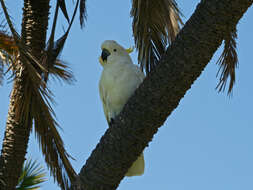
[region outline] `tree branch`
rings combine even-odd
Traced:
[[[144,81],[125,106],[123,110],[110,126],[81,170],[75,186],[71,189],[100,190],[109,190],[116,189],[122,179],[130,166],[152,139],[154,135],[166,119],[177,106],[188,90],[204,69],[221,43],[228,31],[237,23],[253,2],[252,0],[202,0],[196,10],[167,51],[154,71]]]

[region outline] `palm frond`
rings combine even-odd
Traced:
[[[17,53],[18,48],[12,36],[8,35],[5,31],[0,31],[0,50],[3,50],[10,55],[13,55],[16,51]]]
[[[227,34],[227,35],[224,40],[224,48],[222,53],[220,57],[217,62],[217,63],[220,67],[217,73],[217,77],[220,74],[219,82],[216,88],[219,92],[225,90],[228,79],[229,77],[230,79],[228,90],[228,94],[231,94],[233,87],[235,83],[235,70],[238,65],[238,58],[236,50],[236,43],[237,33],[236,26],[234,26],[234,28],[230,31]]]
[[[64,16],[68,22],[70,21],[69,18],[67,11],[66,6],[65,0],[57,0],[57,2],[59,5],[62,12]]]
[[[67,83],[72,84],[75,80],[74,76],[67,63],[57,59],[54,65],[54,67],[50,68],[49,72],[51,77],[52,76],[60,81],[62,80]]]
[[[35,133],[39,143],[46,162],[50,170],[50,173],[58,183],[62,189],[67,189],[72,182],[74,181],[76,174],[69,161],[69,156],[64,147],[63,142],[56,128],[58,125],[52,116],[52,110],[48,110],[48,107],[43,100],[42,97],[37,94],[37,99],[33,101],[38,101],[31,104],[32,105],[31,112],[34,113],[33,117],[34,119]],[[37,106],[39,103],[40,107]]]
[[[7,31],[3,30],[0,30],[0,85],[2,85],[4,74],[4,66],[6,66],[10,68],[8,69],[9,71],[11,67],[14,59],[16,59],[17,53],[17,49],[18,49],[12,37],[8,35]]]
[[[29,160],[27,161],[26,161],[22,169],[21,176],[19,177],[18,184],[16,188],[16,190],[36,190],[40,188],[40,184],[46,181],[45,177],[46,173],[45,174],[43,167],[35,161]]]
[[[80,0],[80,4],[79,8],[80,12],[80,23],[82,29],[85,25],[84,21],[87,19],[87,15],[86,4],[86,0]]]
[[[29,118],[33,118],[34,124],[35,133],[41,147],[43,155],[45,156],[45,160],[54,178],[58,183],[62,189],[67,189],[71,181],[74,180],[75,173],[68,159],[68,155],[65,149],[61,138],[56,128],[58,126],[54,118],[55,114],[50,104],[53,100],[53,96],[50,90],[46,86],[42,79],[41,75],[37,74],[35,67],[31,64],[25,64],[26,72],[19,72],[15,74],[16,79],[14,79],[22,84],[23,92],[26,92],[22,95],[17,97],[14,104],[15,108],[15,114],[17,119],[23,121],[24,125],[28,124]],[[21,65],[29,61],[24,56],[23,59],[17,66]],[[23,80],[18,80],[21,78]]]
[[[135,44],[138,51],[138,61],[143,71],[143,69],[148,73],[153,70],[163,54],[164,54],[167,47],[175,38],[180,29],[180,24],[183,25],[180,15],[181,13],[177,7],[177,3],[173,0],[158,0],[154,1],[146,0],[132,0],[132,6],[131,15],[133,18],[132,29],[133,27],[133,35],[135,40]]]
[[[47,73],[44,73],[44,78],[45,82],[47,82],[49,74],[51,70],[54,74],[60,73],[63,74],[67,74],[65,75],[58,75],[58,77],[63,77],[64,81],[69,82],[73,79],[73,75],[69,72],[68,71],[64,72],[60,72],[59,68],[69,68],[64,64],[60,64],[59,59],[57,60],[61,52],[62,51],[71,28],[76,14],[79,3],[79,0],[76,3],[75,9],[70,22],[67,30],[58,40],[54,41],[56,25],[57,21],[58,11],[60,5],[57,2],[53,24],[52,30],[48,41],[47,46],[45,53],[43,57],[43,65],[46,65],[47,69]],[[66,80],[66,79],[70,79],[71,80]]]
[[[68,155],[65,149],[61,138],[56,128],[58,126],[54,118],[55,114],[50,104],[53,100],[53,96],[51,92],[42,81],[42,77],[37,73],[35,67],[31,64],[26,64],[26,72],[20,72],[15,74],[16,79],[15,80],[22,83],[23,91],[26,92],[22,95],[17,97],[14,104],[15,108],[15,114],[17,119],[23,121],[24,125],[28,124],[30,118],[33,118],[34,122],[34,127],[36,136],[41,147],[43,155],[45,156],[45,160],[54,178],[58,183],[62,189],[67,189],[70,183],[74,181],[75,172],[72,167],[68,159]],[[21,63],[28,62],[25,58]],[[18,81],[20,77],[22,80]]]
[[[5,73],[4,71],[4,67],[8,67],[8,68],[6,72],[7,72],[11,69],[13,61],[15,58],[14,56],[10,55],[5,51],[1,49],[0,50],[0,85],[2,85]]]

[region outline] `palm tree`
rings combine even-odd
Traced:
[[[72,80],[72,75],[65,63],[58,60],[58,56],[62,49],[67,38],[75,16],[79,2],[79,0],[76,3],[74,13],[70,21],[66,10],[65,1],[58,0],[56,6],[52,30],[46,46],[46,36],[48,24],[49,6],[50,1],[40,0],[36,1],[28,0],[24,0],[22,28],[21,37],[14,29],[3,0],[1,0],[1,3],[5,17],[10,29],[12,35],[8,36],[4,30],[2,31],[4,44],[5,46],[0,47],[3,56],[0,75],[1,77],[4,63],[8,65],[13,72],[14,78],[14,83],[10,99],[10,103],[6,125],[6,128],[0,160],[0,180],[4,183],[0,183],[0,189],[10,190],[15,188],[24,162],[30,133],[34,124],[34,130],[47,164],[51,173],[62,189],[66,189],[75,178],[76,174],[69,161],[69,155],[66,151],[62,140],[57,130],[58,125],[54,118],[54,113],[50,103],[52,100],[51,91],[47,88],[46,84],[49,74],[53,75],[68,82]],[[69,24],[67,31],[57,40],[54,39],[58,10],[62,11]]]

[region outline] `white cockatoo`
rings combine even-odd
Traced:
[[[101,44],[102,53],[98,60],[103,67],[103,69],[99,84],[100,97],[102,101],[104,112],[106,118],[108,123],[120,113],[127,101],[134,92],[142,82],[145,77],[144,73],[140,69],[137,65],[134,65],[129,54],[133,49],[125,49],[121,46],[115,41],[111,40],[106,40]],[[143,174],[145,166],[143,152],[132,165],[126,174],[126,176],[138,176]]]

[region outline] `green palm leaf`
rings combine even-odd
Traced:
[[[36,162],[36,161],[29,160],[27,161],[26,161],[22,169],[22,172],[20,177],[18,181],[18,186],[17,184],[16,190],[36,190],[40,188],[40,184],[46,181],[44,169],[37,163]]]

